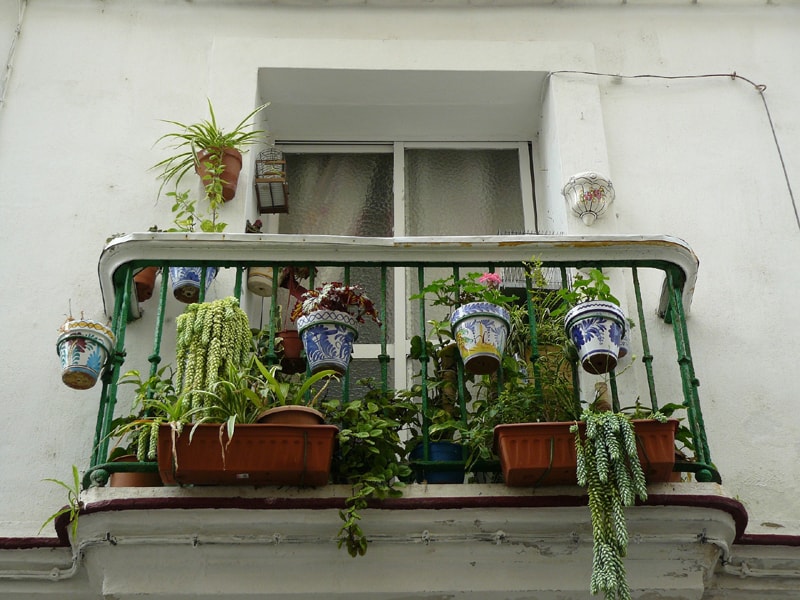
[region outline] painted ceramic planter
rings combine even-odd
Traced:
[[[58,337],[56,347],[61,360],[62,370],[62,381],[69,387],[80,390],[89,389],[94,386],[107,362],[107,358],[113,350],[115,338],[111,330],[103,324],[95,321],[81,319],[68,321],[62,328],[62,332]]]
[[[249,291],[259,296],[266,297],[271,297],[273,290],[273,267],[250,267],[248,270],[247,286]]]
[[[569,430],[573,422],[540,422],[499,425],[494,429],[494,448],[500,459],[505,484],[514,487],[526,487],[544,485],[577,485],[575,437]],[[677,420],[670,420],[665,423],[645,419],[633,421],[639,459],[648,483],[668,482],[672,479],[675,460],[674,440],[678,424]],[[579,422],[580,432],[585,431],[585,423]]]
[[[565,317],[565,329],[569,338],[576,347],[581,364],[585,371],[594,374],[601,374],[609,372],[616,368],[619,356],[620,345],[627,329],[626,319],[621,309],[613,303],[601,301],[591,301],[579,304],[570,310]]]
[[[510,317],[508,311],[501,307],[487,302],[472,302],[464,305],[455,310],[450,320],[451,325],[465,368],[468,372],[481,375],[495,372],[499,367],[505,347],[510,326]]]
[[[173,290],[173,294],[176,299],[187,304],[193,303],[198,301],[200,296],[200,285],[201,275],[203,267],[169,267],[169,273]],[[206,275],[205,286],[207,291],[211,283],[216,276],[217,272],[217,267],[206,267]]]
[[[455,483],[463,483],[465,474],[463,466],[456,470],[448,470],[438,471],[430,470],[423,466],[414,467],[415,478],[418,483],[426,482],[432,484]],[[429,442],[429,461],[463,461],[463,450],[461,445],[451,442]],[[412,462],[422,460],[424,455],[424,446],[420,443],[412,451],[409,456]]]
[[[312,374],[327,369],[331,369],[341,374],[345,373],[350,363],[353,343],[357,338],[356,319],[346,312],[326,310],[320,310],[308,315],[300,316],[297,321],[298,331],[301,337],[306,354],[306,358]]]
[[[160,476],[164,484],[322,486],[328,483],[331,463],[338,427],[330,425],[237,424],[231,439],[225,431],[220,436],[220,424],[202,424],[195,427],[190,439],[191,425],[186,425],[182,434],[173,436],[170,425],[160,425],[157,456]]]

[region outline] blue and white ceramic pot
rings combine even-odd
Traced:
[[[578,304],[565,315],[565,329],[569,338],[576,347],[583,369],[591,374],[601,374],[609,372],[616,368],[618,362],[620,346],[627,327],[625,316],[622,310],[615,304],[603,301],[592,301]]]
[[[68,387],[81,390],[88,389],[94,386],[107,362],[107,358],[114,348],[114,336],[111,330],[101,323],[90,320],[81,319],[67,321],[61,329],[61,333],[57,339],[56,349],[60,357],[62,369],[62,380]]]
[[[341,374],[345,373],[350,363],[352,352],[352,346],[358,335],[356,318],[345,312],[328,310],[320,310],[307,315],[300,316],[297,321],[297,327],[301,337],[306,354],[306,358],[312,374],[327,369],[332,369]]]
[[[184,303],[190,304],[198,301],[200,296],[200,285],[201,275],[203,267],[169,267],[169,273],[172,284],[173,294],[176,299]],[[206,267],[206,275],[205,286],[207,291],[211,283],[216,276],[217,272],[217,267]]]
[[[454,311],[450,321],[454,336],[460,352],[466,370],[471,373],[481,375],[495,372],[499,367],[506,344],[510,325],[510,316],[507,310],[499,306],[486,302],[474,302],[463,305]]]

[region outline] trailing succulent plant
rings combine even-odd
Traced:
[[[189,305],[183,314],[178,317],[176,347],[177,366],[175,387],[183,398],[183,403],[194,408],[202,406],[209,398],[201,392],[210,390],[230,366],[238,368],[248,355],[252,344],[252,335],[246,313],[239,307],[238,301],[234,296],[209,302]]]
[[[583,411],[580,419],[585,422],[585,436],[580,430],[578,424],[572,425],[577,453],[577,472],[578,484],[587,488],[593,532],[593,564],[590,588],[592,595],[602,591],[608,600],[630,600],[630,594],[623,559],[627,554],[628,533],[624,507],[633,505],[637,497],[643,501],[647,498],[646,481],[638,456],[633,425],[627,415],[610,411],[590,410]],[[665,421],[666,417],[656,413],[652,416],[660,421]]]

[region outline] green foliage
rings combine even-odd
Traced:
[[[633,426],[628,416],[620,413],[585,410],[580,419],[585,422],[585,437],[577,424],[572,426],[577,454],[577,476],[579,485],[587,488],[593,532],[593,564],[590,588],[592,595],[602,591],[609,600],[630,600],[630,595],[623,559],[627,553],[628,535],[624,507],[633,505],[637,497],[643,501],[647,498],[645,477],[638,456]]]
[[[610,302],[619,306],[620,302],[611,292],[611,290],[607,282],[609,278],[600,269],[594,268],[588,272],[588,276],[580,275],[573,280],[571,289],[562,288],[558,292],[559,296],[564,300],[565,304],[558,309],[558,314],[562,314],[571,308],[583,302],[590,301],[603,301]]]
[[[416,406],[402,395],[392,391],[383,391],[377,388],[373,380],[360,380],[359,384],[370,388],[364,397],[344,402],[336,400],[323,403],[323,409],[331,423],[337,424],[340,428],[338,435],[338,453],[334,456],[331,472],[334,481],[348,483],[351,487],[351,494],[346,500],[346,508],[338,513],[343,523],[338,533],[338,548],[344,546],[352,557],[365,555],[369,542],[360,525],[362,511],[368,507],[369,500],[401,496],[402,480],[410,476],[412,470],[400,460],[405,451],[399,432],[405,428],[416,413]]]
[[[175,387],[188,405],[194,408],[210,403],[210,397],[198,392],[211,390],[222,374],[228,374],[228,364],[238,368],[249,356],[252,344],[252,336],[247,316],[241,309],[235,296],[209,302],[190,304],[177,319],[176,354],[177,362]]]
[[[220,233],[227,227],[227,223],[217,222],[217,210],[212,210],[210,216],[206,216],[197,210],[195,200],[189,200],[189,191],[179,192],[174,192],[168,192],[166,195],[173,198],[174,201],[171,209],[174,217],[173,222],[175,226],[167,230],[170,232],[194,232],[198,225],[201,232],[210,233]]]
[[[39,530],[39,533],[50,523],[63,514],[69,514],[70,529],[73,539],[77,536],[77,532],[79,515],[83,505],[80,499],[80,493],[81,489],[80,482],[80,478],[77,466],[72,465],[73,482],[69,484],[57,479],[49,478],[42,480],[51,482],[67,490],[67,505],[54,513],[43,523]]]
[[[517,300],[517,296],[508,296],[502,293],[499,287],[500,281],[499,277],[492,273],[485,273],[471,272],[464,278],[456,278],[454,274],[449,277],[435,280],[420,290],[417,294],[410,296],[411,300],[433,297],[432,304],[451,307],[456,307],[466,303],[481,301],[504,306]]]
[[[320,371],[307,377],[303,374],[298,374],[294,376],[282,376],[278,365],[267,368],[258,358],[254,357],[253,361],[262,378],[259,384],[264,409],[273,407],[291,405],[304,405],[315,407],[320,401],[332,380],[338,380],[337,372],[330,369]],[[314,389],[315,384],[323,382],[322,388]]]
[[[269,103],[262,104],[249,113],[230,131],[225,131],[218,125],[212,104],[209,98],[208,103],[210,118],[191,125],[172,120],[163,121],[174,126],[178,130],[161,136],[156,143],[166,141],[176,153],[154,165],[152,169],[160,171],[158,178],[162,180],[159,195],[167,183],[174,182],[176,191],[183,177],[199,163],[198,153],[203,150],[209,151],[211,160],[206,163],[206,167],[211,167],[210,173],[203,182],[206,187],[206,196],[213,213],[223,203],[220,161],[222,148],[233,148],[240,151],[257,142],[258,138],[264,134],[263,130],[249,130],[253,125],[253,120],[257,114],[267,107]]]

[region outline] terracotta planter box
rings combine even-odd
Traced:
[[[505,484],[512,487],[547,485],[573,485],[577,484],[575,443],[573,434],[569,430],[572,422],[557,422],[553,423],[530,423],[499,425],[494,429],[494,448],[500,458]],[[675,460],[674,439],[678,423],[675,419],[663,424],[653,420],[634,420],[639,456],[648,483],[666,482],[671,479]]]
[[[275,485],[320,486],[327,484],[338,427],[331,425],[317,425],[309,426],[266,424],[248,424],[236,425],[232,440],[225,433],[220,437],[220,424],[204,424],[196,427],[190,443],[191,425],[186,425],[181,436],[176,437],[174,451],[170,425],[159,426],[158,461],[160,478],[166,484],[226,485]]]

